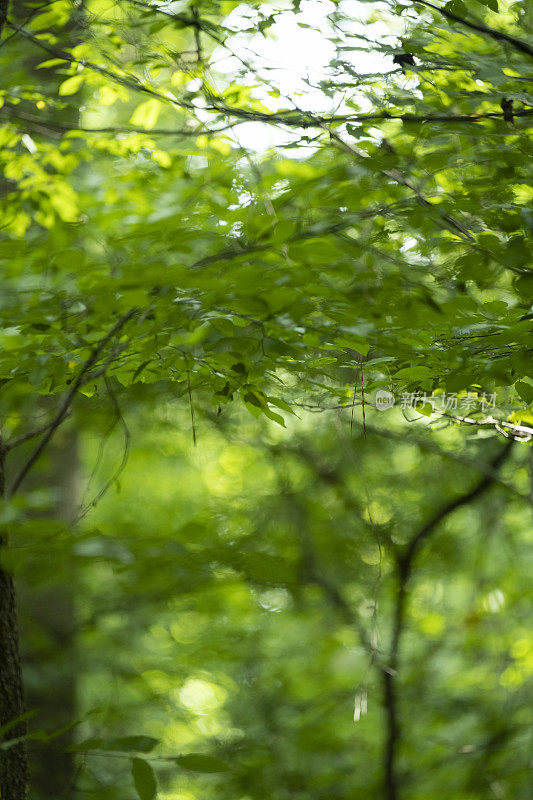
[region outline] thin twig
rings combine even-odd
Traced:
[[[351,409],[350,430],[350,434],[353,435],[354,411],[356,403],[357,383],[357,370],[355,373],[354,388]]]
[[[79,522],[90,510],[96,506],[112,485],[116,482],[126,466],[130,452],[131,434],[128,426],[125,420],[110,382],[106,376],[104,379],[107,391],[115,412],[115,418],[109,432],[110,434],[118,421],[121,424],[124,435],[124,448],[121,461],[110,478],[91,501],[85,504],[76,517],[76,522]]]
[[[196,447],[197,443],[194,408],[190,377],[190,372],[188,360],[186,353],[184,355],[187,368],[187,387],[191,420],[192,431],[193,441],[194,446]]]
[[[89,358],[85,363],[78,376],[65,396],[56,415],[51,422],[45,434],[28,459],[15,479],[9,494],[13,496],[30,470],[37,461],[55,431],[64,420],[72,402],[78,390],[87,380],[87,374],[97,361],[108,343],[126,324],[138,312],[138,308],[133,308],[121,317],[113,327],[93,349]]]
[[[364,437],[366,440],[366,422],[365,401],[364,384],[363,361],[363,357],[361,354],[360,358],[361,378],[362,407],[362,411],[363,429]]]
[[[27,433],[8,441],[4,446],[5,451],[7,452],[46,432],[53,423],[53,420],[45,423],[39,427]],[[65,419],[69,415],[67,412]]]

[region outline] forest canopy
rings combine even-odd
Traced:
[[[132,800],[331,800],[527,799],[531,781],[530,738],[533,659],[530,612],[533,403],[533,308],[531,155],[533,44],[531,4],[504,0],[197,0],[59,0],[11,3],[0,0],[0,209],[0,489],[0,797],[4,800]]]

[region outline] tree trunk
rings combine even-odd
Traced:
[[[18,621],[13,577],[2,561],[7,545],[7,535],[0,534],[0,614],[0,727],[8,726],[13,720],[21,716],[24,712],[23,685],[19,649]],[[9,748],[0,750],[0,799],[5,800],[25,800],[27,793],[28,774],[25,741],[20,741]],[[26,726],[25,721],[20,721],[3,732],[2,740],[10,740],[25,736]],[[3,498],[5,490],[5,451],[0,441],[0,493]]]
[[[4,550],[7,545],[7,536],[0,532],[0,730],[22,714],[24,709],[22,676],[18,644],[19,640],[17,612],[13,577],[4,566],[3,561]],[[27,762],[24,742],[20,742],[7,750],[0,750],[0,797],[4,800],[24,800],[27,795]],[[24,736],[26,731],[25,722],[21,721],[2,734],[2,740]],[[0,439],[0,496],[4,498],[5,484],[5,459],[6,453]],[[0,35],[6,21],[9,4],[9,0],[0,0]]]
[[[52,536],[51,544],[43,558],[50,560],[42,565],[46,572],[46,580],[35,585],[21,578],[18,589],[19,598],[22,660],[27,708],[39,712],[35,718],[35,728],[52,732],[69,725],[76,718],[76,681],[74,652],[76,624],[75,619],[73,569],[68,551],[57,552]],[[78,508],[79,490],[79,468],[77,431],[70,425],[56,433],[56,438],[48,446],[42,466],[34,473],[28,484],[41,488],[49,487],[54,492],[54,499],[46,516],[60,528],[74,519]],[[74,771],[74,756],[66,750],[72,742],[70,730],[52,743],[29,743],[28,750],[32,800],[73,800],[69,784]]]
[[[24,719],[4,732],[1,728],[23,714],[25,709],[24,693],[30,710],[39,710],[38,727],[53,730],[73,720],[75,713],[75,690],[74,671],[68,648],[74,634],[73,587],[71,575],[55,580],[54,585],[31,589],[23,586],[19,596],[24,674],[27,684],[25,693],[19,647],[19,629],[14,581],[9,569],[9,560],[2,559],[8,545],[7,535],[0,531],[0,740],[10,740],[27,735],[27,727]],[[60,746],[34,748],[31,763],[32,800],[58,800],[73,796],[67,787],[73,766],[72,756],[65,753],[65,739]],[[74,486],[77,476],[77,453],[75,436],[58,437],[58,446],[48,445],[51,471],[38,473],[45,487],[52,485],[59,490],[60,497],[52,515],[63,520],[72,519],[77,496]],[[28,796],[28,761],[25,740],[6,750],[0,749],[0,800],[25,800]],[[73,6],[70,20],[61,30],[62,47],[77,44],[83,15],[83,3]],[[0,35],[9,15],[14,22],[22,22],[31,6],[0,0]],[[31,626],[41,634],[46,644],[46,659],[38,661],[36,644],[31,642]],[[26,67],[30,73],[43,58],[38,48],[34,53],[28,48]],[[0,481],[2,498],[5,490],[5,451],[0,437]],[[77,123],[70,106],[58,114],[61,121]],[[46,94],[48,83],[44,75],[39,74],[36,82]],[[32,670],[32,653],[37,667]]]

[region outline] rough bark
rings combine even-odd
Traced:
[[[73,722],[76,716],[75,645],[76,622],[75,617],[73,568],[68,553],[59,555],[52,543],[47,553],[40,556],[49,562],[41,565],[50,573],[46,582],[39,581],[37,585],[20,578],[18,588],[21,639],[20,643],[27,707],[39,711],[31,727],[52,732],[63,728]],[[50,443],[41,469],[33,474],[30,484],[40,488],[50,487],[55,495],[46,517],[60,526],[69,524],[75,518],[78,506],[79,466],[76,429],[70,425],[57,433],[55,441]],[[67,750],[72,741],[72,729],[50,743],[28,743],[28,753],[32,800],[73,800],[69,782],[74,770],[74,756]]]
[[[23,684],[19,648],[18,620],[13,576],[0,560],[0,727],[7,726],[15,719],[21,716],[24,712]],[[21,740],[8,749],[0,749],[0,799],[5,800],[23,800],[27,797],[28,773],[25,741]],[[26,723],[22,720],[4,732],[2,740],[11,740],[26,736]],[[0,441],[0,491],[3,498],[5,489],[5,459],[6,451]],[[0,533],[0,555],[3,555],[7,546],[7,534]]]

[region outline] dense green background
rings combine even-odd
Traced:
[[[387,659],[396,591],[391,548],[407,541],[436,507],[465,491],[478,477],[495,445],[490,439],[468,438],[456,427],[428,437],[424,429],[403,436],[401,415],[387,417],[387,428],[351,434],[347,416],[307,415],[287,433],[238,418],[199,426],[197,448],[192,447],[189,421],[176,401],[164,401],[129,418],[133,447],[119,482],[76,527],[62,532],[56,523],[29,527],[20,566],[20,582],[29,585],[23,631],[40,658],[28,677],[46,695],[42,680],[54,644],[31,626],[32,600],[52,586],[75,583],[75,633],[63,642],[54,667],[75,678],[75,693],[67,713],[84,719],[73,735],[75,742],[96,737],[85,754],[76,758],[80,797],[131,798],[130,756],[105,751],[113,738],[141,733],[160,740],[148,757],[157,775],[161,798],[361,798],[380,795],[383,778],[383,741],[387,733],[380,676],[371,661]],[[436,792],[458,799],[499,796],[527,799],[530,783],[532,645],[530,631],[531,519],[529,449],[520,445],[488,496],[450,516],[424,548],[413,573],[398,679],[401,743],[399,767],[406,798],[434,798]],[[100,457],[101,433],[92,431],[79,440],[83,486],[95,462],[99,469],[85,498],[91,500],[120,463],[124,447],[121,433],[111,434]],[[171,758],[188,752],[217,754],[231,771],[198,778],[174,763]],[[68,735],[48,744],[31,743],[32,760],[51,766]],[[356,631],[362,625],[376,650],[369,654]],[[32,722],[35,728],[47,727],[42,713]],[[350,610],[338,605],[339,593]]]
[[[6,727],[0,751],[0,785],[8,758],[27,742],[33,800],[199,800],[435,800],[529,800],[531,783],[531,541],[533,404],[530,133],[533,113],[531,9],[526,1],[478,0],[471,2],[178,2],[156,7],[136,0],[58,1],[10,6],[0,42],[0,212],[0,365],[0,469],[7,481],[0,514],[1,576],[15,574],[29,731]],[[312,52],[296,78],[264,56],[261,41],[281,36],[283,26],[299,26],[329,43],[331,59],[306,76]],[[394,409],[374,408],[379,389],[394,395]]]

